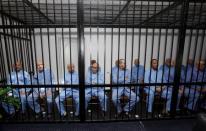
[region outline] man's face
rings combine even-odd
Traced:
[[[158,61],[156,60],[152,60],[152,68],[155,70],[159,69],[158,68]]]
[[[98,72],[98,65],[99,64],[95,63],[94,64],[93,63],[91,67],[92,73],[94,73],[94,74]]]
[[[170,59],[166,59],[165,63],[169,68],[172,64],[172,60]]]
[[[134,63],[137,67],[139,64],[139,59],[135,59],[134,62]]]
[[[14,67],[16,71],[20,71],[22,68],[22,66],[20,62],[16,62],[16,65],[15,63]]]
[[[69,65],[67,66],[68,72],[72,73],[73,71],[74,73],[75,68],[74,65]]]
[[[197,68],[202,71],[206,70],[205,69],[205,61],[200,61],[198,65],[197,63]]]
[[[126,64],[125,64],[124,60],[120,60],[119,67],[120,69],[124,70],[126,68]]]
[[[44,67],[43,63],[37,63],[37,68],[38,72],[42,72],[44,68]]]
[[[194,61],[192,59],[188,59],[188,62],[186,62],[190,65],[194,65]]]

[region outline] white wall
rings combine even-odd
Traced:
[[[108,27],[105,31],[103,28],[92,28],[90,33],[90,28],[85,28],[85,71],[87,72],[90,61],[90,59],[98,59],[100,66],[103,71],[105,67],[106,82],[108,83],[110,81],[110,77],[111,65],[114,66],[115,62],[118,58],[118,47],[119,49],[119,58],[126,59],[127,66],[130,70],[134,59],[139,57],[140,62],[143,66],[145,61],[145,67],[148,68],[150,67],[150,62],[151,58],[158,58],[160,62],[159,65],[163,64],[164,59],[171,57],[172,59],[176,59],[176,55],[178,36],[178,30],[169,30],[161,29],[161,35],[159,29],[151,30],[153,29],[148,29],[146,34],[146,29],[135,29],[133,34],[133,29],[127,29],[127,36],[125,29],[120,29],[120,36],[119,34],[119,30],[115,28],[113,30],[113,37],[112,34],[112,29]],[[55,74],[55,78],[61,79],[63,76],[63,72],[66,71],[66,65],[70,63],[74,63],[76,67],[76,70],[78,70],[78,54],[77,33],[77,29],[74,28],[70,29],[70,34],[68,28],[63,28],[63,36],[62,33],[62,29],[57,28],[56,31],[56,38],[54,29],[42,29],[40,34],[40,29],[35,29],[33,43],[33,61],[42,60],[42,55],[44,56],[45,66],[50,68],[49,59],[50,55],[51,68]],[[189,58],[193,58],[195,55],[195,60],[199,60],[201,53],[201,59],[205,59],[206,54],[206,50],[205,37],[202,36],[202,30],[199,31],[199,36],[196,35],[197,31],[195,30],[191,33],[189,29],[187,32],[183,57],[183,63],[185,66],[187,59],[189,51]],[[12,64],[14,63],[13,48],[11,39],[7,39],[7,43],[10,47],[11,52],[9,52],[9,56],[6,55],[5,44],[3,37],[1,35],[1,40],[3,49],[4,59],[6,67],[6,71],[8,74],[9,67],[8,69],[7,59],[11,59]],[[18,50],[21,54],[22,49]],[[57,73],[57,65],[58,67],[58,76]],[[71,52],[71,60],[70,57],[70,50]],[[105,63],[103,62],[105,57]],[[10,31],[8,29],[8,34]],[[17,39],[16,43],[19,41]],[[28,57],[23,59],[28,59]],[[134,39],[134,42],[131,40]]]
[[[112,37],[112,29],[107,27],[106,31],[102,28],[92,28],[90,33],[90,28],[85,28],[85,36],[84,34],[85,42],[85,71],[87,71],[91,59],[95,59],[98,60],[101,68],[103,70],[105,64],[105,70],[106,80],[107,84],[110,80],[111,63],[113,67],[116,59],[118,59],[118,48],[120,49],[119,54],[119,58],[126,59],[128,69],[131,69],[131,62],[136,58],[138,58],[139,53],[140,64],[144,65],[145,61],[145,67],[148,68],[150,67],[150,62],[151,58],[155,58],[159,59],[159,64],[162,65],[166,58],[170,58],[175,59],[176,57],[177,46],[178,36],[178,30],[169,30],[161,29],[161,33],[159,29],[152,30],[152,29],[145,30],[147,29],[134,29],[134,36],[131,29],[127,29],[127,36],[126,33],[126,29],[120,29],[120,36],[119,34],[119,30],[115,28],[113,30],[113,40]],[[62,29],[56,29],[56,40],[54,33],[54,29],[49,29],[50,50],[51,62],[51,67],[57,78],[57,66],[58,64],[59,79],[62,78],[64,69],[66,70],[66,65],[63,65],[63,49],[65,53],[65,64],[70,64],[70,36],[71,38],[71,55],[72,61],[76,66],[76,70],[78,70],[78,53],[77,36],[76,29],[71,29],[71,37],[69,34],[69,29],[63,29],[64,35],[62,38]],[[46,29],[42,29],[42,33],[38,30],[35,30],[36,49],[37,55],[37,59],[42,59],[41,42],[42,44],[45,63],[46,66],[49,66],[48,36]],[[197,45],[195,59],[198,59],[201,51],[201,40],[203,36],[199,35],[197,43],[196,44],[196,39],[195,32],[192,34],[190,54],[189,57],[192,58],[194,54],[195,45]],[[185,66],[189,49],[190,33],[188,30],[186,35],[183,63]],[[206,48],[205,44],[203,44],[202,58],[205,57],[205,52]],[[62,40],[64,36],[64,50]],[[57,50],[55,46],[55,41],[56,41]],[[55,61],[57,56],[58,61],[59,62]],[[39,35],[42,34],[42,39]],[[132,44],[132,39],[135,41]],[[111,54],[112,56],[112,64],[111,61]],[[113,49],[111,48],[113,43]],[[104,58],[106,59],[104,64]],[[199,33],[202,34],[201,30]],[[147,42],[145,41],[147,37]],[[133,54],[133,58],[131,57]]]

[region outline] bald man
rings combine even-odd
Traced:
[[[9,76],[8,74],[7,80],[7,84],[10,85],[29,85],[30,83],[30,78],[29,74],[25,71],[23,71],[22,67],[22,63],[19,61],[18,61],[14,64],[13,68],[14,66],[14,70]],[[28,87],[24,88],[19,88],[13,89],[13,91],[12,92],[14,97],[18,97],[20,99],[21,105],[21,113],[25,113],[27,100],[27,96],[30,90],[30,88],[26,88]],[[13,106],[11,105],[5,104],[7,103],[2,103],[2,105],[5,110],[8,114],[12,114],[15,113],[15,110]]]
[[[185,87],[184,95],[189,98],[187,100],[187,105],[184,105],[190,110],[191,110],[195,111],[197,106],[196,104],[197,104],[198,99],[200,96],[201,95],[205,94],[206,90],[206,86],[205,84],[201,87],[200,85],[196,85],[186,86]],[[206,75],[205,60],[200,60],[198,61],[197,61],[193,70],[189,69],[187,71],[186,82],[190,83],[191,82],[206,82]]]
[[[37,102],[40,96],[40,98],[46,97],[47,101],[46,105],[47,105],[48,112],[46,113],[50,114],[47,116],[50,116],[52,109],[52,99],[55,99],[52,97],[52,93],[54,93],[55,89],[56,88],[51,87],[47,87],[41,86],[43,87],[35,88],[34,88],[32,93],[28,96],[29,105],[37,114],[41,113],[40,106],[41,105]],[[37,73],[34,75],[33,80],[33,84],[40,85],[51,85],[56,83],[54,79],[54,76],[51,70],[46,68],[43,63],[44,62],[40,61],[38,62],[37,63]]]
[[[67,115],[67,113],[64,107],[64,103],[65,99],[69,98],[67,97],[72,97],[75,102],[74,105],[76,109],[75,114],[75,116],[78,116],[79,114],[79,89],[77,88],[65,87],[67,88],[63,88],[63,89],[60,93],[55,100],[55,101],[57,105],[57,109],[58,107],[59,112],[63,117]],[[78,74],[75,70],[75,68],[74,64],[68,64],[67,66],[67,70],[68,70],[64,75],[64,77],[62,79],[62,84],[71,85],[75,85],[79,84],[79,76]]]

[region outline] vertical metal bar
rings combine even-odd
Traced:
[[[69,28],[69,37],[70,51],[70,64],[72,64],[72,44],[71,37],[72,39],[71,34],[71,28]],[[71,12],[70,3],[69,6],[69,25],[71,25]],[[72,110],[74,106],[73,100],[72,103]],[[72,98],[74,98],[73,95],[73,87],[72,90]],[[72,83],[72,73],[71,75],[71,85]],[[74,114],[72,119],[74,120]],[[70,2],[70,1],[69,0],[69,2]]]
[[[103,48],[104,52],[104,85],[105,83],[106,76],[105,78],[106,70],[106,51],[107,47],[106,49],[107,45],[106,47],[106,40],[107,40],[106,36],[107,38],[106,34],[107,30],[105,26],[104,28],[104,50]],[[107,3],[106,5],[106,0],[104,0],[104,5],[105,3],[104,10],[104,24],[106,24],[106,14],[107,16],[106,10],[107,8],[106,7]],[[105,99],[105,94],[104,97],[104,102],[108,103],[107,102],[106,100],[105,102],[106,97]],[[105,121],[105,111],[103,115],[104,115],[104,118],[103,118]],[[105,91],[105,86],[104,87],[104,93]],[[106,110],[108,110],[107,108]]]
[[[97,62],[100,66],[99,59],[99,0],[97,0]],[[98,69],[97,76],[97,84],[101,84],[99,82],[99,71]],[[97,119],[99,119],[99,111],[97,111]],[[97,91],[97,96],[100,96],[98,94],[100,93],[98,92]],[[97,88],[101,88],[103,87],[99,87]]]
[[[51,72],[52,74],[51,63],[51,53],[50,46],[51,48],[50,41],[50,32],[48,26],[46,29],[48,30],[46,31],[47,33],[48,49],[49,59],[49,63],[50,77],[49,75],[50,79],[50,83],[52,84],[52,78],[51,74],[52,76]],[[46,0],[46,15],[48,16],[49,15],[48,12],[48,0]],[[48,103],[46,101],[46,105],[48,108]],[[48,19],[46,23],[49,24],[49,23]],[[47,108],[47,113],[48,111],[48,110]]]
[[[187,56],[187,61],[186,65],[184,78],[185,78],[183,82],[185,83],[188,81],[186,81],[188,74],[188,70],[187,72],[188,68],[188,60],[190,56],[190,53],[192,45],[192,38],[194,29],[190,29],[189,32],[190,30],[189,37],[189,43],[187,44],[189,44]],[[192,12],[195,14],[196,10],[196,4],[195,2],[193,8]],[[195,19],[195,15],[193,15],[192,19],[192,23],[193,23]],[[185,87],[183,90],[183,95],[185,92]],[[186,101],[186,105],[189,105],[187,103]]]
[[[120,60],[119,62],[120,54],[120,30],[121,32],[120,27],[120,20],[121,16],[119,16],[118,23],[118,45],[117,50],[118,48],[118,65],[117,78],[117,83],[114,83],[118,85],[119,83],[119,70],[120,72],[119,65]],[[119,93],[119,87],[117,87],[117,97],[116,101],[117,99],[116,103],[118,103],[118,98],[119,100],[118,96],[119,98],[118,93],[119,95],[118,91]],[[121,1],[119,1],[119,12],[121,9]],[[123,115],[122,118],[123,120]],[[115,73],[115,75],[116,75],[116,74]]]
[[[65,59],[64,54],[64,44],[65,46],[64,41],[64,30],[62,26],[61,28],[61,41],[63,52],[62,50],[63,58],[63,66],[60,68],[63,68],[63,75],[64,83],[62,84],[65,84],[65,72],[66,74],[65,69],[65,62],[64,57]],[[58,105],[59,107],[58,113],[60,110],[61,112],[61,108],[60,103],[61,105],[60,101],[61,103],[60,98],[60,88],[58,85],[57,89],[58,87],[58,96],[56,97],[59,97],[58,103],[55,103],[60,105]],[[62,0],[60,2],[61,9],[60,7],[61,11],[61,25],[63,25],[63,10],[62,6],[63,6]],[[64,88],[65,96],[65,98],[64,98],[66,101],[66,87],[62,87]],[[59,115],[60,119],[62,119],[62,116],[60,112]],[[66,112],[67,110],[67,102],[65,102],[66,108]],[[57,84],[61,84],[63,83],[59,83]],[[61,57],[60,59],[62,59]]]
[[[175,76],[174,82],[175,81],[173,90],[172,95],[173,93],[172,97],[171,106],[171,116],[174,117],[176,113],[176,109],[178,93],[178,89],[180,81],[181,64],[182,64],[184,48],[185,39],[186,29],[187,16],[189,5],[189,0],[184,0],[182,7],[181,14],[181,25],[179,31],[178,40],[178,44],[176,57],[178,56],[179,59],[176,59]]]
[[[34,74],[34,62],[35,64],[34,59],[34,54],[32,53],[35,53],[33,49],[34,49],[32,41],[32,36],[31,29],[29,29],[29,35],[30,43],[29,41],[30,46],[30,50],[29,50],[31,54],[31,60],[32,72],[31,70],[32,75],[30,74],[30,83],[31,81],[30,85],[34,84],[33,83],[33,76],[31,76]],[[32,102],[34,106],[33,90],[34,90],[32,86],[31,89],[32,93],[31,91],[32,99],[33,101]],[[35,119],[36,121],[36,116]],[[35,110],[35,107],[34,108]]]
[[[147,41],[148,33],[148,29],[146,26],[145,33],[145,44],[144,57],[144,65],[145,67],[147,57],[147,53],[148,39]],[[147,2],[148,7],[147,8],[147,15],[146,13],[147,17],[145,18],[149,18],[149,0]],[[149,80],[150,78],[151,80],[151,67],[150,69]],[[148,106],[146,106],[148,109],[149,97],[150,97],[148,94],[148,103],[146,105]],[[148,112],[146,112],[146,117],[148,117]],[[149,87],[149,93],[150,91],[150,86]],[[149,81],[149,85],[150,83],[150,79]]]
[[[156,26],[154,25],[154,28],[152,28],[152,41],[151,41],[152,46],[151,46],[151,59],[153,59],[153,50],[155,50],[153,49],[154,48],[154,31]],[[155,1],[155,11],[154,11],[154,14],[156,14],[156,1]],[[152,113],[152,117],[154,113],[154,109]],[[156,22],[156,19],[154,19],[154,22]],[[155,99],[154,99],[153,103],[155,102]],[[155,86],[155,90],[156,90],[156,86]],[[157,76],[156,76],[156,79],[157,79]],[[158,81],[156,80],[156,82]],[[156,75],[158,75],[156,74]]]
[[[202,35],[202,39],[200,43],[201,44],[200,47],[200,54],[197,60],[198,60],[198,65],[199,63],[199,62],[201,59],[203,47],[205,32],[205,30],[201,30]],[[195,87],[195,91],[193,95],[194,96],[193,99],[193,103],[192,108],[193,110],[196,105],[195,106],[196,102],[195,104],[195,98],[197,91],[198,93],[197,86],[196,84]],[[195,77],[195,82],[200,82],[198,80],[199,74],[199,70],[198,70],[196,78]],[[202,15],[200,15],[198,19],[198,24],[200,24],[200,22]],[[200,13],[202,10],[203,4],[201,4],[199,10]],[[199,38],[201,39],[201,36],[200,38],[199,35],[199,29],[198,31],[198,35],[197,42]],[[200,93],[199,98],[201,94],[202,93]],[[195,43],[198,44],[198,43],[199,42]],[[197,52],[199,52],[198,50]]]
[[[126,26],[125,29],[125,53],[124,51],[125,55],[124,53],[125,64],[124,79],[124,85],[125,83],[125,78],[126,80],[125,76],[127,69],[126,71],[127,67],[126,68],[127,64],[127,50],[128,42],[127,44],[128,38],[127,39],[128,35],[128,27],[127,29],[128,23],[128,9],[130,8],[126,8],[126,9],[125,13],[126,11],[125,15],[126,13],[125,26]],[[131,86],[125,88],[129,88],[130,92],[129,93],[129,98],[128,96],[129,102],[128,101],[129,104],[129,109],[128,113],[130,111],[130,107],[131,93],[132,93],[131,90]],[[125,101],[123,97],[123,103]],[[128,68],[128,72],[131,72],[129,70]],[[130,80],[128,81],[131,81],[131,77]],[[129,117],[128,118],[129,120]]]
[[[111,28],[111,63],[110,68],[111,76],[110,80],[111,78],[110,83],[110,84],[114,84],[112,80],[113,76],[112,67],[113,60],[112,62],[113,58],[113,32],[114,34],[113,29],[113,25]],[[114,1],[112,1],[112,19],[114,16],[113,9],[114,11],[113,7]],[[110,121],[111,119],[111,117],[112,113],[110,109],[109,116]],[[111,108],[112,104],[111,101],[109,105]],[[111,94],[113,90],[111,88]],[[115,112],[116,114],[116,109]],[[113,86],[112,88],[114,88]],[[112,24],[113,24],[113,23],[112,22]]]
[[[79,83],[80,93],[80,120],[81,122],[85,121],[85,79],[84,75],[85,69],[85,65],[84,67],[85,61],[84,57],[85,53],[85,49],[84,34],[84,23],[83,25],[84,18],[83,1],[84,0],[77,0],[77,25],[78,41],[78,58],[79,72],[80,76],[79,74],[79,79],[80,85]]]
[[[57,83],[59,83],[59,71],[58,68],[59,70],[58,60],[58,56],[57,55],[58,51],[57,48],[58,50],[57,41],[57,34],[56,36],[57,32],[56,27],[54,28],[55,38],[55,50],[56,48],[55,53],[56,64],[57,78]],[[57,20],[56,15],[55,0],[53,0],[53,4],[54,18],[54,23],[56,23],[56,18]],[[55,120],[54,104],[54,102],[52,106],[53,108],[52,109],[54,113],[53,117],[54,117]],[[52,99],[54,99],[54,93],[52,93]],[[55,88],[56,90],[56,87]]]
[[[92,4],[90,0],[90,47],[89,48],[91,51],[92,47],[91,49],[92,45],[92,25],[91,27],[92,23],[92,6],[91,8]],[[92,83],[92,79],[91,81],[92,77],[91,66],[92,54],[90,51],[90,57],[89,61],[90,61],[89,71],[86,73],[90,73],[89,77],[90,75],[90,83]],[[93,114],[93,110],[89,110],[91,111],[90,114],[90,120],[92,120]],[[87,87],[90,88],[91,88],[91,92],[93,92],[92,88],[93,89],[92,87]],[[90,97],[92,98],[92,93],[90,94],[91,96]],[[88,113],[90,112],[85,112]],[[86,76],[88,76],[87,74]],[[87,77],[86,79],[88,79]]]
[[[15,55],[17,55],[15,49],[14,51],[15,45],[15,41],[13,37],[13,31],[11,28],[10,31],[12,37],[11,38],[11,43],[8,45],[9,47],[10,50],[11,48],[10,53],[12,49],[13,53],[13,59],[16,66],[16,64],[17,56]],[[12,19],[9,17],[7,21],[6,19],[6,25],[9,24],[7,22],[9,22],[10,25],[13,25]],[[15,85],[19,85],[18,73],[16,71],[15,69],[15,71],[17,79],[17,83],[15,83]],[[11,15],[10,1],[8,1],[9,11],[9,15]],[[18,96],[19,98],[21,98],[19,89],[19,87],[16,88],[15,86],[16,90],[17,89],[19,95]],[[20,100],[20,105],[22,105],[22,103],[21,99]],[[9,33],[9,29],[7,30],[8,32],[6,33]],[[22,110],[22,106],[19,108]],[[11,62],[12,60],[12,55],[11,57]]]
[[[42,85],[46,85],[45,70],[45,63],[44,58],[43,43],[43,39],[42,28],[38,29],[40,30],[40,40],[41,54],[41,60],[44,66],[43,67],[43,73],[44,77],[43,80],[44,78],[44,83],[39,83]],[[46,105],[45,103],[46,107],[46,112],[47,110],[46,114],[48,117],[48,109],[47,106],[48,108],[47,104],[48,106],[47,98],[47,89],[45,89],[49,87],[44,87],[44,92],[46,100]],[[40,0],[38,0],[38,7],[40,10]],[[40,23],[42,22],[41,19],[40,14],[38,18]],[[37,70],[37,77],[39,73],[38,72]],[[41,109],[41,105],[39,101],[40,107]],[[40,95],[41,90],[39,93]],[[41,88],[43,88],[42,86]],[[39,82],[39,79],[38,80]]]
[[[138,35],[139,33],[138,38],[139,36],[138,43],[138,51],[137,56],[139,60],[140,58],[140,49],[141,45],[140,47],[141,42],[141,38],[142,32],[141,34],[142,30],[141,32],[141,26],[138,30]],[[140,7],[140,17],[139,15],[140,19],[140,23],[142,20],[142,13],[143,15],[142,10],[143,3],[141,0]],[[143,102],[141,99],[140,106],[141,106],[140,111],[140,115],[143,116],[143,112],[141,111],[143,111],[142,106],[143,108]],[[143,76],[145,76],[145,64],[143,65],[144,67],[144,71]]]
[[[26,15],[25,4],[23,5],[24,11],[24,21],[27,21]],[[27,92],[26,88],[29,88],[25,86],[25,90],[23,91],[25,91],[26,99],[26,104],[28,101],[27,97],[27,93],[26,90]],[[25,64],[25,65],[24,67],[23,60],[22,58],[23,70],[24,72],[25,68],[25,67],[26,66],[28,70],[28,65]],[[26,58],[24,59],[29,58],[28,55],[29,57],[28,53],[26,56],[26,53],[24,58]],[[17,11],[18,4],[17,0],[16,3],[16,9]],[[29,48],[22,47],[23,48],[22,51],[23,49],[27,51],[28,49]],[[28,119],[30,119],[29,111],[28,113],[27,111]],[[21,32],[24,33],[22,36],[27,35],[25,32]],[[23,43],[27,45],[27,47],[28,47],[28,43]],[[23,71],[23,75],[25,79],[25,75]],[[17,12],[17,18],[18,16],[18,10]],[[19,28],[19,33],[21,31]],[[30,59],[26,59],[29,61],[30,61]],[[23,29],[26,30],[28,29]]]
[[[163,35],[162,30],[160,27],[158,31],[159,32],[158,35],[158,47],[157,52],[160,52],[160,48],[162,35]],[[161,1],[161,10],[163,10],[163,1]],[[160,57],[160,53],[157,54],[157,58],[159,61]],[[156,82],[157,80],[157,73],[156,75]],[[158,115],[160,112],[161,111],[158,111]],[[155,85],[155,87],[156,87],[156,86]]]
[[[166,29],[165,39],[165,43],[163,44],[165,44],[164,48],[164,52],[163,61],[164,62],[163,65],[162,73],[161,78],[161,84],[165,83],[164,82],[164,73],[166,72],[166,68],[165,67],[169,65],[166,65],[166,62],[167,58],[166,57],[167,53],[166,49],[167,51],[168,39],[168,32],[169,28],[168,30],[168,24],[167,24]],[[170,13],[169,15],[169,10],[167,13],[167,23],[170,21],[168,21]],[[166,102],[167,102],[168,97],[167,99],[168,93],[168,88],[165,90],[167,90],[166,95]],[[160,96],[162,94],[164,89],[161,88],[161,91]],[[166,110],[166,104],[165,104],[163,108],[165,108],[162,110]],[[170,6],[170,2],[169,0],[169,5],[167,6]],[[170,71],[170,66],[169,68],[169,73]],[[163,86],[165,86],[164,84]],[[169,80],[169,77],[168,78]]]
[[[33,37],[33,45],[32,49],[31,49],[33,53],[32,54],[34,53],[34,63],[37,70],[37,65],[36,67],[37,63],[37,55],[36,54],[37,50],[36,45],[35,30],[34,29],[30,29],[31,42],[32,44],[32,35]],[[32,87],[32,95],[31,93],[32,97],[32,103],[34,107],[34,112],[36,109],[36,108],[34,104],[34,90],[37,88]],[[31,11],[32,25],[34,24],[34,13],[32,9],[29,11]],[[39,89],[39,82],[38,80],[36,84],[38,85],[37,87],[38,93],[38,97],[40,97]],[[39,78],[37,73],[37,80]],[[42,110],[40,107],[40,112],[42,112]],[[36,121],[36,116],[35,119]]]

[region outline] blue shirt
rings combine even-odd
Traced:
[[[86,82],[86,84],[103,84],[104,82],[104,75],[100,70],[96,73],[94,73],[91,71],[87,73]]]
[[[48,85],[51,84],[55,84],[54,75],[50,69],[44,68],[44,70],[40,72],[36,72],[38,73],[34,75],[34,82],[33,80],[34,84],[44,84]]]
[[[144,78],[144,83],[161,83],[162,81],[162,73],[161,69],[160,71],[152,69],[147,69],[149,70],[146,70]],[[150,90],[156,91],[155,90],[155,86],[147,86],[145,87],[150,88]]]
[[[188,69],[187,71],[186,82],[189,82],[187,83],[192,82],[206,82],[206,70],[203,71],[199,70],[195,67],[194,68],[192,72],[192,69]],[[192,85],[191,89],[192,88],[196,88],[194,87],[198,88],[201,88],[201,86],[197,85]],[[204,86],[206,86],[205,84]]]
[[[132,82],[137,83],[139,83],[142,79],[143,81],[144,75],[144,66],[140,65],[136,66],[138,65],[136,65],[132,67]]]
[[[175,73],[175,68],[176,67],[172,66],[167,68],[164,70],[163,78],[163,82],[166,83],[173,83],[174,81],[175,75],[174,77]],[[181,68],[181,72],[180,81],[183,81],[184,79],[184,70],[185,69]]]
[[[48,85],[55,84],[54,75],[50,69],[44,68],[44,70],[40,72],[36,72],[38,73],[34,75],[34,81],[33,79],[34,84],[36,84],[45,85],[43,84]],[[43,86],[40,90],[41,93],[44,93],[45,89],[45,86],[44,88]],[[34,88],[34,90],[38,92],[38,88]],[[52,91],[56,90],[54,88],[53,87]],[[52,89],[50,88],[46,88],[48,90]]]
[[[125,84],[123,83],[127,84],[130,83],[131,79],[130,80],[131,75],[130,77],[130,71],[127,69],[123,70],[119,68],[119,71],[117,68],[117,72],[115,69],[112,73],[112,82],[115,84]]]
[[[27,85],[31,84],[30,81],[30,75],[25,71],[21,70],[17,72],[16,71],[12,72],[11,73],[8,77],[7,75],[7,84],[10,85]],[[25,89],[23,88],[17,88],[12,91],[14,91],[14,95],[18,95],[19,93],[19,91],[25,91]],[[26,92],[29,92],[30,90],[30,88],[26,88]]]
[[[65,74],[65,81],[63,77],[63,79],[62,83],[65,84],[79,84],[79,76],[77,72],[75,70],[73,73],[67,72]]]

